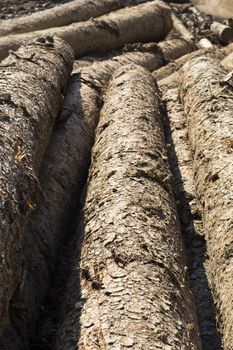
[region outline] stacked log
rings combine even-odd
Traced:
[[[200,346],[192,299],[185,276],[185,267],[183,247],[171,188],[170,177],[159,110],[158,91],[152,76],[144,69],[131,64],[116,72],[105,94],[104,105],[101,114],[92,155],[92,163],[89,175],[84,211],[77,234],[81,236],[82,244],[81,253],[79,240],[73,265],[73,273],[68,285],[67,296],[63,306],[62,324],[57,334],[55,349],[85,348],[94,349],[97,345],[103,349],[145,348],[150,349],[200,349]]]
[[[113,72],[120,67],[133,62],[141,65],[152,71],[185,52],[191,51],[195,46],[191,43],[182,39],[168,40],[157,44],[136,45],[138,51],[128,52],[106,61],[96,63],[89,67],[79,69],[76,67],[70,81],[64,102],[53,133],[50,144],[43,160],[39,176],[39,180],[43,195],[39,198],[28,229],[24,244],[25,260],[23,278],[17,290],[11,310],[14,319],[21,339],[27,339],[33,332],[39,309],[49,288],[50,282],[55,269],[56,258],[59,246],[67,229],[67,225],[73,214],[77,197],[79,198],[82,187],[86,177],[90,160],[91,148],[94,141],[95,128],[98,122],[101,105],[101,91],[103,92]],[[24,310],[17,309],[19,299],[24,306]],[[37,268],[39,260],[39,268]]]
[[[34,32],[15,35],[10,35],[6,37],[0,38],[0,59],[6,57],[9,51],[17,49],[21,45],[27,43],[29,39],[35,38],[39,36],[50,36],[57,35],[66,41],[73,49],[76,57],[89,54],[95,52],[106,51],[124,46],[125,43],[144,42],[163,40],[172,27],[171,12],[169,8],[155,0],[151,2],[128,8],[122,9],[100,17],[84,22],[74,23],[67,26],[52,28]]]

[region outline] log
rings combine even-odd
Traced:
[[[202,56],[186,63],[181,72],[180,94],[183,102],[185,115],[187,119],[189,139],[194,156],[195,183],[198,197],[203,208],[204,220],[204,231],[207,244],[207,253],[209,258],[206,262],[206,268],[211,286],[213,291],[219,318],[219,325],[223,338],[223,349],[228,350],[232,349],[233,339],[233,307],[232,288],[233,280],[232,257],[233,236],[232,225],[232,195],[233,181],[232,174],[233,170],[232,161],[232,114],[233,106],[232,75],[227,75],[227,72],[216,60]]]
[[[123,7],[128,4],[126,0],[101,0],[94,2],[91,0],[76,0],[42,11],[36,12],[32,14],[17,18],[5,20],[0,22],[0,37],[14,34],[25,33],[46,29],[53,27],[58,27],[68,25],[75,22],[85,21],[91,18],[97,17]]]
[[[166,155],[163,132],[158,107],[158,91],[152,76],[144,69],[134,65],[124,67],[115,74],[106,92],[92,155],[92,162],[88,180],[87,194],[83,214],[77,234],[81,236],[73,263],[73,274],[68,284],[66,297],[63,306],[62,324],[57,333],[54,350],[66,350],[72,347],[94,349],[97,343],[103,349],[116,349],[132,347],[134,349],[188,349],[192,348],[201,349],[197,332],[193,302],[185,277],[183,246],[170,183],[170,173]]]
[[[214,21],[211,25],[210,30],[211,28],[211,32],[212,30],[214,34],[216,34],[219,39],[223,44],[227,44],[233,41],[233,28],[229,26],[227,26],[218,22]]]
[[[40,164],[49,139],[50,133],[62,100],[62,95],[72,68],[73,56],[71,48],[61,39],[48,37],[40,38],[24,47],[20,48],[16,53],[11,53],[9,57],[0,64],[1,79],[0,84],[1,143],[1,171],[0,175],[1,207],[0,253],[2,257],[0,263],[0,334],[8,321],[8,309],[9,303],[22,277],[23,259],[22,243],[25,226],[34,207],[36,193],[39,189],[37,177]]]
[[[233,52],[232,52],[221,61],[221,65],[222,65],[227,69],[231,71],[233,70]]]
[[[184,25],[180,19],[173,13],[172,14],[172,20],[174,29],[185,39],[190,40],[194,40],[194,37]]]
[[[101,17],[84,22],[75,23],[68,26],[61,27],[21,34],[0,38],[0,60],[7,56],[9,50],[15,50],[21,45],[28,42],[28,40],[39,36],[56,35],[67,41],[73,49],[76,57],[85,55],[96,52],[106,51],[122,47],[125,43],[142,42],[159,41],[164,38],[172,27],[172,25],[170,9],[156,0],[151,2],[128,8],[122,9]]]
[[[35,332],[35,325],[40,307],[45,297],[55,270],[56,259],[60,243],[67,234],[67,227],[71,219],[76,201],[80,196],[81,190],[86,177],[90,160],[91,148],[94,141],[94,132],[98,119],[101,106],[101,95],[113,72],[125,64],[135,62],[152,70],[166,63],[169,59],[173,59],[185,51],[193,49],[193,44],[181,39],[164,41],[158,44],[140,45],[136,47],[142,51],[127,52],[112,59],[97,63],[90,67],[75,69],[68,87],[66,96],[52,136],[50,144],[42,163],[39,180],[43,195],[39,198],[37,206],[32,216],[24,242],[23,249],[26,255],[22,280],[12,303],[11,311],[14,321],[12,325],[14,336],[10,337],[14,340],[12,349],[16,350],[28,347],[28,341]],[[15,339],[18,335],[20,339],[18,341],[19,347],[15,346]],[[24,305],[24,310],[19,310],[18,305]],[[6,336],[5,342],[10,342]],[[7,349],[11,349],[8,343]]]
[[[198,322],[202,344],[202,348],[206,350],[221,349],[221,340],[217,330],[213,298],[212,294],[210,290],[204,264],[206,253],[205,241],[203,237],[203,222],[202,211],[196,195],[193,166],[193,160],[191,148],[188,141],[187,124],[182,104],[180,100],[178,88],[178,82],[174,88],[164,87],[163,101],[165,109],[164,118],[165,136],[168,152],[168,157],[174,181],[174,192],[183,235],[187,251],[188,261],[188,273],[190,282],[191,290],[194,296]]]
[[[225,58],[224,57],[231,53],[233,48],[233,44],[229,44],[229,45],[220,49],[218,49],[215,47],[208,49],[202,49],[192,52],[186,54],[162,67],[158,69],[153,72],[153,75],[156,80],[161,81],[159,84],[164,86],[166,85],[171,88],[173,86],[174,88],[175,84],[173,83],[178,82],[179,76],[179,71],[185,63],[194,58],[197,57],[204,55],[209,56],[207,57],[212,57],[220,61],[221,61]]]

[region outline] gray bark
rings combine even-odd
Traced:
[[[78,233],[82,239],[81,255],[79,258],[79,244],[77,248],[73,273],[68,285],[66,297],[63,306],[62,324],[58,332],[55,346],[55,350],[80,349],[138,349],[201,349],[197,332],[193,302],[185,276],[184,251],[170,183],[171,177],[167,161],[163,134],[158,106],[158,90],[152,77],[145,69],[132,65],[126,66],[115,74],[106,92],[93,150],[91,170],[90,169],[84,210]],[[81,288],[81,299],[78,295]]]
[[[219,317],[219,326],[223,336],[223,346],[225,350],[231,350],[233,342],[233,300],[232,295],[233,273],[232,255],[233,239],[232,220],[233,182],[232,175],[233,171],[232,144],[232,117],[233,105],[232,74],[227,75],[227,71],[216,61],[210,58],[200,57],[187,62],[181,72],[181,96],[188,125],[189,140],[194,154],[194,165],[196,189],[198,196],[203,208],[204,220],[204,231],[207,244],[207,253],[210,259],[205,263],[213,291]]]
[[[1,77],[0,85],[1,143],[1,171],[0,175],[1,181],[1,216],[0,249],[1,258],[0,265],[0,332],[8,321],[8,309],[9,303],[22,277],[23,259],[22,242],[25,226],[34,207],[36,193],[39,189],[37,177],[40,164],[47,145],[51,130],[62,100],[62,93],[66,85],[73,61],[73,55],[70,47],[62,39],[46,37],[48,38],[41,38],[12,54],[0,64]]]
[[[0,37],[15,34],[31,32],[49,28],[54,27],[64,26],[76,22],[84,21],[89,19],[92,17],[97,17],[109,12],[116,10],[123,7],[127,4],[127,0],[100,0],[96,1],[90,0],[76,0],[42,11],[36,12],[32,14],[25,16],[17,18],[6,20],[0,22]]]
[[[50,277],[54,272],[57,252],[61,240],[67,230],[67,226],[74,208],[75,199],[79,196],[89,166],[91,149],[94,141],[94,132],[98,119],[101,106],[101,94],[114,71],[125,64],[135,62],[151,70],[156,68],[183,53],[193,49],[193,44],[181,39],[166,41],[157,44],[137,45],[137,49],[142,51],[127,52],[112,59],[97,63],[92,66],[76,70],[71,79],[63,105],[52,136],[51,141],[42,164],[39,176],[40,185],[43,193],[33,214],[24,243],[25,261],[23,278],[20,284],[14,299],[14,307],[10,310],[14,319],[13,329],[17,323],[17,332],[25,346],[33,331],[38,314],[39,307],[43,301],[50,283]],[[20,310],[17,305],[24,305],[24,310]],[[16,344],[12,348],[16,350]]]
[[[165,37],[172,27],[172,23],[170,10],[163,4],[156,0],[151,2],[128,8],[122,9],[100,17],[84,22],[74,23],[68,26],[61,27],[42,30],[29,33],[15,35],[11,35],[7,37],[0,38],[0,59],[6,57],[9,51],[17,49],[21,45],[27,43],[29,39],[35,38],[39,36],[56,35],[67,41],[73,49],[76,57],[89,54],[95,52],[106,51],[124,46],[125,43],[159,41]]]

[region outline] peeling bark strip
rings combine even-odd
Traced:
[[[183,67],[181,78],[181,95],[188,124],[189,139],[194,153],[194,162],[196,189],[203,208],[204,216],[204,228],[209,259],[206,265],[210,281],[212,285],[220,319],[220,328],[223,335],[223,346],[225,350],[231,350],[233,342],[233,301],[232,294],[233,274],[232,251],[233,243],[232,214],[233,190],[233,181],[232,177],[233,169],[232,144],[233,146],[232,133],[233,122],[232,118],[233,104],[232,75],[227,75],[227,71],[214,60],[209,58],[202,57],[191,60]]]
[[[97,17],[109,12],[116,10],[123,7],[127,4],[127,0],[100,0],[96,1],[90,0],[75,0],[46,10],[37,12],[23,17],[6,20],[0,23],[0,37],[12,34],[26,33],[30,32],[49,28],[54,27],[64,26],[76,22],[84,21],[89,19],[92,17]]]
[[[19,49],[16,53],[12,53],[0,66],[0,84],[1,148],[0,154],[1,158],[0,189],[1,193],[1,218],[2,226],[0,234],[0,252],[1,256],[0,267],[0,331],[7,322],[8,304],[22,276],[22,238],[25,225],[29,218],[30,213],[34,210],[35,192],[38,188],[37,176],[42,157],[48,142],[52,126],[60,106],[62,98],[62,92],[67,82],[68,76],[72,68],[73,57],[71,49],[62,39],[48,37],[38,39],[27,46]]]
[[[55,350],[80,349],[108,349],[125,349],[130,347],[134,349],[201,349],[196,327],[192,298],[186,283],[183,247],[170,185],[170,173],[167,161],[164,141],[158,107],[158,91],[152,76],[143,68],[130,64],[116,73],[107,90],[96,137],[88,183],[87,194],[82,222],[79,229],[83,236],[83,242],[79,266],[78,258],[74,262],[73,274],[68,286],[67,299],[64,303],[65,317],[62,316],[63,323],[58,332],[55,346]],[[79,279],[81,284],[81,301],[79,297]]]
[[[21,34],[0,38],[0,59],[6,57],[10,49],[16,50],[21,45],[27,43],[29,39],[35,38],[39,36],[56,35],[67,41],[74,50],[76,57],[89,54],[94,52],[107,51],[116,48],[122,47],[125,43],[157,41],[161,40],[165,37],[172,27],[171,12],[166,6],[156,0],[151,2],[128,8],[122,9],[101,17],[84,22],[76,23],[67,26],[38,31],[30,33]]]
[[[75,199],[79,196],[90,161],[91,148],[94,141],[94,132],[98,121],[101,104],[101,95],[100,91],[104,89],[114,71],[125,64],[135,62],[152,70],[179,55],[193,49],[193,44],[182,39],[164,41],[158,44],[138,45],[136,46],[144,52],[137,51],[125,53],[114,58],[77,71],[72,76],[61,111],[51,138],[51,142],[42,163],[39,179],[43,195],[38,202],[37,207],[32,216],[28,231],[23,248],[26,256],[25,260],[23,278],[16,293],[11,310],[14,320],[18,327],[17,331],[22,341],[33,333],[34,328],[39,308],[46,294],[50,281],[50,276],[55,268],[55,261],[58,247],[74,209]],[[18,310],[19,300],[24,304],[24,310]],[[10,325],[15,328],[14,324]]]

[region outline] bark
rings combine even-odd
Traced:
[[[23,264],[22,240],[24,235],[24,228],[34,207],[36,191],[39,190],[37,178],[39,168],[43,154],[47,146],[52,126],[59,109],[62,98],[62,94],[72,67],[73,55],[70,47],[59,38],[41,38],[25,47],[20,48],[16,53],[12,53],[0,66],[1,75],[0,88],[0,97],[1,129],[2,136],[1,143],[1,214],[0,253],[2,258],[0,264],[0,332],[8,321],[8,307],[13,294],[21,279]]]
[[[151,71],[155,70],[173,60],[185,54],[185,53],[193,51],[195,49],[195,45],[192,41],[188,41],[184,39],[173,39],[171,40],[166,40],[158,44],[152,43],[142,45],[138,44],[134,45],[136,51],[128,52],[122,55],[117,56],[109,60],[106,60],[102,62],[98,62],[93,64],[89,67],[83,67],[79,69],[77,68],[77,72],[81,73],[82,79],[90,84],[94,85],[100,89],[104,88],[109,80],[113,72],[120,67],[125,64],[133,63],[138,64],[146,68]]]
[[[4,58],[11,49],[15,50],[30,39],[40,36],[51,35],[56,35],[67,41],[73,49],[76,57],[86,55],[95,52],[106,51],[121,47],[126,43],[158,41],[163,39],[172,27],[171,14],[169,8],[157,1],[153,1],[148,3],[116,11],[104,16],[84,22],[75,23],[68,26],[54,28],[28,33],[8,36],[4,38],[0,38],[0,59]]]
[[[75,0],[46,10],[37,12],[29,15],[17,18],[7,20],[0,22],[0,37],[1,37],[13,34],[25,33],[49,28],[54,27],[58,27],[68,25],[75,22],[85,21],[91,18],[97,17],[123,7],[128,4],[126,0],[101,0],[94,2],[91,0]]]
[[[174,87],[174,83],[177,83],[179,78],[179,71],[183,66],[185,63],[192,59],[203,55],[207,55],[208,57],[212,57],[220,61],[224,59],[225,56],[232,52],[233,46],[233,44],[230,44],[224,48],[218,49],[215,46],[211,49],[201,49],[197,51],[189,53],[186,54],[177,59],[173,62],[171,62],[165,66],[160,68],[160,69],[154,71],[153,74],[154,78],[160,81],[160,85]]]
[[[232,174],[233,170],[232,163],[232,112],[233,108],[232,75],[227,75],[227,71],[217,62],[211,58],[201,57],[189,61],[183,68],[181,76],[181,96],[188,125],[189,140],[194,154],[194,165],[196,189],[200,201],[203,207],[204,219],[204,230],[207,243],[207,253],[209,257],[206,266],[217,306],[220,329],[223,335],[223,347],[227,350],[232,349],[233,339],[233,309],[232,286],[233,282],[232,255],[233,240],[232,221]]]
[[[24,244],[24,250],[26,254],[23,277],[12,304],[11,311],[14,322],[12,326],[20,336],[20,341],[25,348],[29,337],[33,334],[39,308],[48,290],[51,277],[55,269],[55,263],[59,245],[67,231],[67,226],[70,221],[70,216],[74,209],[75,198],[79,197],[82,186],[89,166],[91,149],[94,138],[94,131],[96,126],[101,105],[101,94],[114,71],[125,64],[135,62],[152,70],[188,50],[193,49],[193,44],[182,39],[178,39],[157,44],[142,45],[136,46],[145,52],[136,51],[124,53],[111,60],[97,63],[92,66],[77,70],[70,82],[62,109],[54,130],[51,141],[43,161],[39,177],[40,184],[43,194],[37,204],[37,208],[32,217]],[[24,305],[24,310],[19,310],[18,305]],[[18,349],[14,343],[13,350]],[[7,350],[11,349],[9,344]]]
[[[190,40],[194,40],[194,37],[183,24],[181,20],[173,13],[172,14],[172,20],[174,29],[185,39]]]
[[[204,263],[206,259],[206,254],[205,241],[203,237],[203,219],[200,204],[196,196],[194,176],[192,152],[188,141],[187,124],[182,104],[179,98],[178,84],[173,88],[164,88],[163,100],[165,107],[164,119],[165,129],[165,135],[168,151],[168,157],[174,180],[174,192],[181,224],[182,231],[186,246],[189,263],[189,269],[188,270],[191,288],[194,296],[197,313],[197,318],[199,326],[203,349],[206,350],[221,350],[221,340],[217,331],[213,298],[206,275]]]
[[[210,29],[217,35],[219,39],[223,44],[227,44],[232,41],[233,41],[233,28],[230,27],[223,24],[217,22],[213,22]]]
[[[64,309],[63,323],[58,331],[55,348],[64,350],[76,347],[80,349],[95,349],[97,345],[101,349],[124,349],[132,347],[134,349],[200,349],[191,294],[186,283],[183,247],[171,189],[170,178],[158,105],[158,91],[152,76],[144,69],[134,65],[126,66],[115,74],[106,92],[92,157],[92,163],[89,175],[87,193],[83,215],[78,232],[83,240],[79,264],[79,245],[74,263],[73,274],[69,282]],[[79,282],[81,291],[81,299],[79,295]]]

